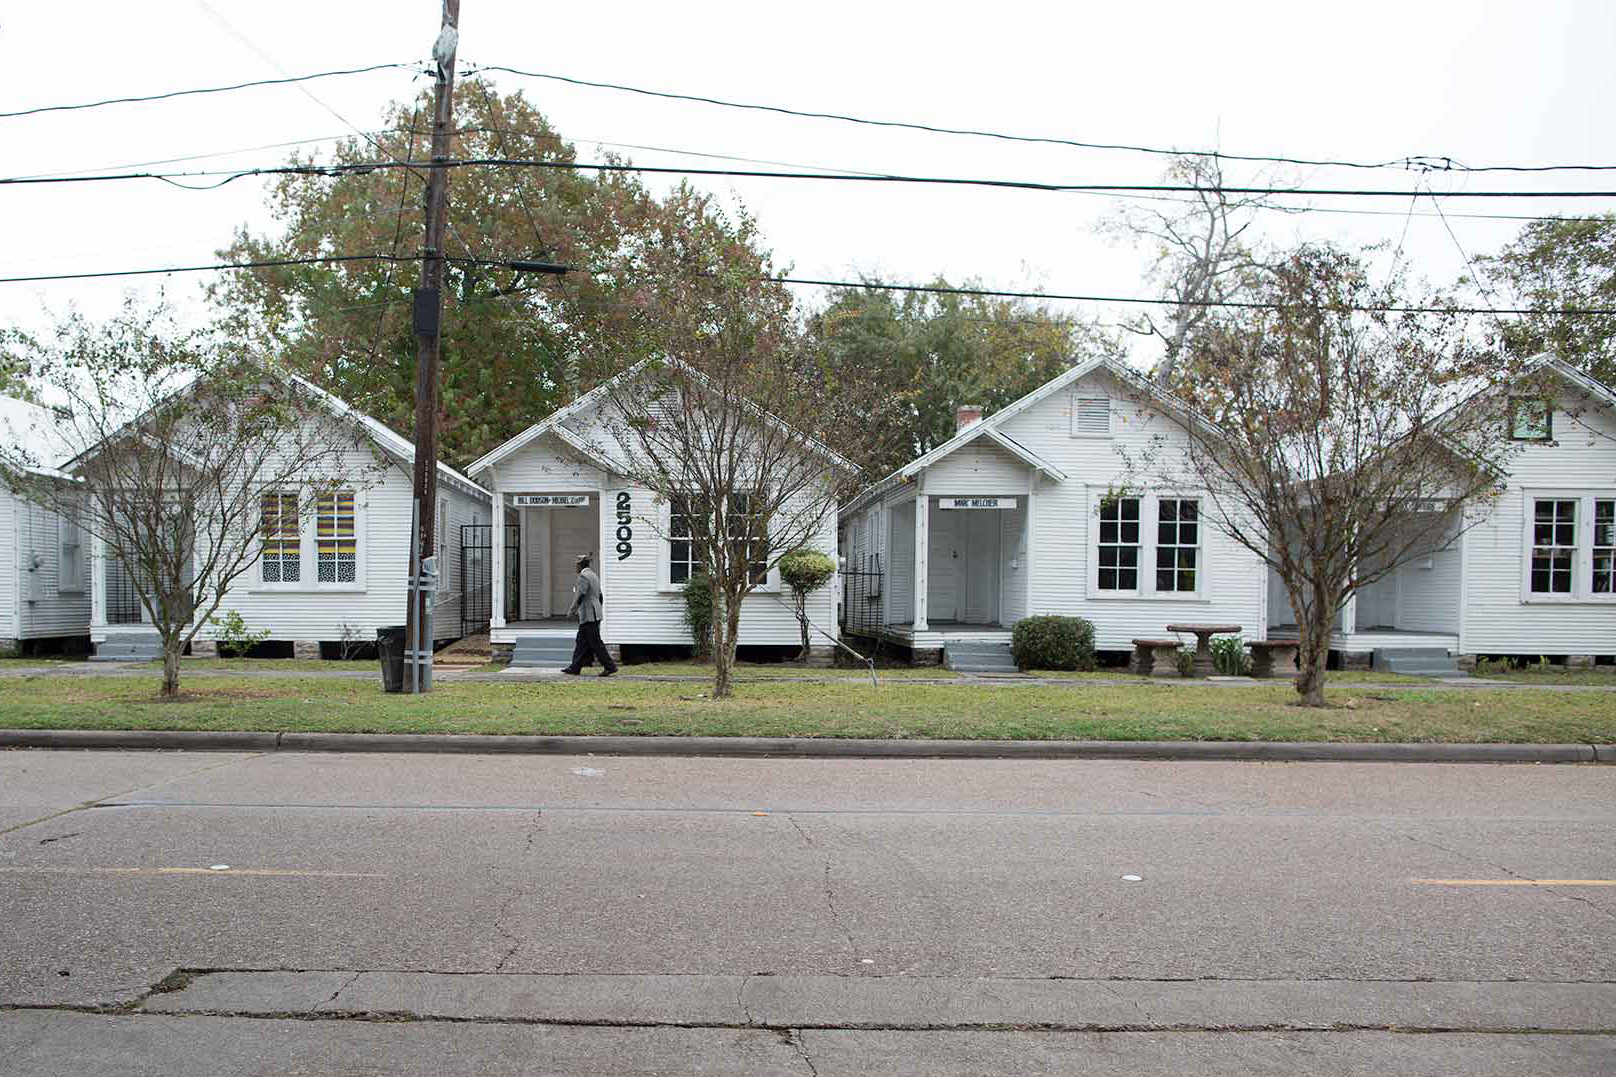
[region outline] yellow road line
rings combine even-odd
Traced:
[[[1416,878],[1409,881],[1416,885],[1461,886],[1616,886],[1616,879],[1432,879]]]
[[[283,869],[220,869],[189,867],[160,867],[150,868],[128,867],[0,867],[0,873],[17,874],[67,874],[159,876],[173,875],[299,877],[330,878],[384,878],[381,874]]]

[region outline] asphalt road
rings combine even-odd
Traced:
[[[0,754],[0,1071],[10,1074],[803,1074],[1401,1074],[1616,1074],[1616,884],[1616,794],[1616,768],[1591,766],[728,759],[13,751]]]

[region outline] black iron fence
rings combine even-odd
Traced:
[[[142,587],[126,568],[119,557],[109,551],[105,559],[106,623],[110,625],[126,625],[142,623]]]
[[[460,577],[462,584],[460,599],[462,637],[485,630],[491,625],[492,557],[494,524],[471,524],[461,526],[460,547]],[[515,520],[504,524],[504,580],[505,608],[508,617],[520,608],[518,583],[519,525]]]
[[[881,555],[877,553],[848,559],[842,573],[842,602],[840,622],[842,630],[845,634],[875,637],[884,623],[883,582]]]

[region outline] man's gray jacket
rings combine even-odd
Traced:
[[[591,568],[585,568],[580,571],[578,579],[573,591],[575,597],[571,612],[575,612],[580,623],[599,621],[603,618],[602,604],[603,594],[599,578]]]

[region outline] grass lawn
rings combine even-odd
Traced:
[[[240,678],[190,671],[182,677],[183,702],[158,702],[156,677],[12,677],[0,683],[0,727],[453,733],[707,735],[1002,739],[1146,739],[1616,743],[1616,700],[1606,694],[1335,686],[1332,709],[1312,710],[1292,706],[1290,685],[1218,686],[1186,684],[957,686],[891,683],[875,689],[854,680],[823,683],[755,683],[742,685],[732,701],[712,701],[701,684],[588,679],[531,683],[444,683],[426,697],[386,696],[375,681],[291,676]]]
[[[1541,685],[1586,685],[1616,688],[1616,673],[1611,672],[1611,666],[1593,670],[1569,670],[1564,667],[1551,666],[1544,670],[1530,667],[1502,672],[1479,672],[1474,675],[1482,679],[1505,681],[1518,684]]]

